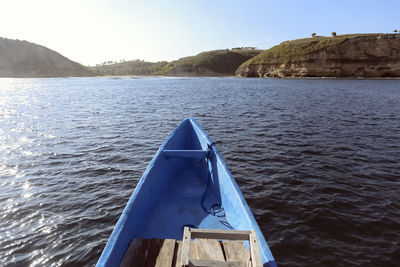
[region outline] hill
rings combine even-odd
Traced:
[[[318,36],[311,38],[298,39],[284,42],[267,50],[242,64],[235,73],[239,76],[246,77],[400,77],[400,34],[351,34],[332,37],[326,37]]]
[[[152,75],[159,72],[168,64],[166,61],[154,63],[152,62],[148,62],[141,60],[134,60],[132,61],[126,61],[118,63],[105,65],[100,65],[93,67],[89,68],[97,75]]]
[[[234,76],[237,68],[245,61],[261,53],[261,50],[236,48],[236,49],[217,50],[204,52],[194,56],[186,57],[168,63],[165,61],[155,63],[138,60],[122,62],[113,64],[101,65],[90,68],[98,75],[154,75],[177,76]]]
[[[77,77],[86,76],[93,76],[93,74],[90,70],[78,63],[72,61],[63,56],[58,53],[43,46],[24,41],[7,39],[8,38],[0,38],[0,77],[68,77],[73,76]]]
[[[190,76],[194,75],[203,76],[218,76],[235,75],[235,72],[240,65],[247,60],[261,53],[261,50],[249,49],[233,49],[231,50],[228,49],[224,50],[218,50],[203,52],[194,56],[186,57],[171,62],[162,69],[158,74],[169,75]]]

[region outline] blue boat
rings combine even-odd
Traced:
[[[153,238],[182,240],[184,227],[204,229],[235,230],[255,230],[258,240],[263,266],[277,266],[265,239],[242,194],[215,145],[195,119],[189,118],[181,122],[178,126],[165,140],[150,163],[136,187],[131,197],[117,223],[98,261],[96,266],[119,266],[133,237],[147,239]]]

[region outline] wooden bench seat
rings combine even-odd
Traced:
[[[120,265],[122,267],[184,267],[188,266],[197,267],[260,267],[262,266],[258,242],[255,231],[208,230],[202,229],[190,229],[185,226],[183,237],[183,241],[171,239],[132,239],[128,248]],[[250,251],[246,247],[245,242],[249,242],[248,244]]]
[[[181,251],[182,241],[171,239],[132,239],[123,259],[120,266],[125,267],[151,267],[155,266],[160,267],[180,267]],[[189,257],[190,259],[189,266],[194,266],[203,267],[207,266],[242,267],[247,267],[250,259],[250,255],[243,241],[220,241],[213,239],[198,239],[191,242]],[[222,261],[226,263],[225,265],[217,265],[216,261]]]

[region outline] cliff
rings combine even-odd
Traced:
[[[342,35],[334,37],[317,37],[294,40],[284,42],[267,50],[242,64],[236,71],[236,76],[247,77],[359,77],[400,77],[400,34],[355,34],[351,35]]]
[[[13,40],[4,38],[0,38],[0,77],[68,77],[72,76],[77,77],[94,75],[90,70],[78,63],[72,61],[61,55],[60,54],[45,47],[25,41]]]

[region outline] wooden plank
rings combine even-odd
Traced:
[[[158,257],[156,262],[155,267],[159,267],[172,266],[173,259],[174,255],[175,245],[175,240],[173,239],[165,239],[162,247],[161,248],[160,253]]]
[[[196,246],[197,241],[195,240],[190,243],[189,255],[188,259],[198,259],[197,247]]]
[[[132,239],[128,248],[125,253],[124,257],[120,265],[120,267],[141,266],[145,266],[148,254],[151,241],[152,240],[144,239]]]
[[[181,261],[180,263],[181,257],[182,245],[182,241],[178,240],[177,239],[175,247],[173,260],[172,267],[181,267]]]
[[[184,231],[182,243],[181,261],[180,261],[182,266],[187,266],[189,263],[189,255],[191,236],[191,232],[189,228],[190,227],[184,227]]]
[[[166,266],[170,267],[172,264],[174,254],[175,246],[175,239],[132,239],[130,244],[120,265],[124,267],[136,266],[155,267],[162,267]]]
[[[145,266],[148,267],[171,266],[174,253],[175,244],[175,240],[169,239],[151,239],[150,247]]]
[[[194,238],[216,239],[220,239],[239,240],[249,240],[249,237],[250,231],[242,231],[230,230],[226,230],[196,229],[191,229],[191,237]]]
[[[190,257],[190,259],[206,260],[210,260],[225,261],[225,259],[220,242],[218,240],[214,239],[203,239],[199,238],[192,242],[192,246],[190,247],[195,246],[197,254],[196,257]]]
[[[191,259],[189,262],[189,266],[192,267],[247,267],[245,263],[243,262],[227,262],[208,260],[199,260]]]
[[[159,254],[160,249],[162,245],[163,241],[162,239],[150,239],[150,245],[148,254],[145,267],[153,267],[155,264],[157,257]],[[139,266],[138,264],[137,266]]]
[[[241,241],[235,240],[237,241],[222,241],[221,244],[225,255],[226,261],[241,261],[246,263],[247,264],[250,260],[250,254],[246,247],[244,243],[244,241],[239,240]]]
[[[182,266],[187,266],[189,263],[189,259],[200,260],[210,260],[225,261],[225,256],[231,259],[235,259],[243,262],[247,266],[262,267],[262,262],[256,233],[254,230],[248,231],[217,230],[207,229],[191,229],[185,227],[182,247],[181,262]],[[250,254],[247,250],[243,250],[244,244],[240,243],[230,245],[226,245],[226,253],[222,248],[218,239],[241,240],[248,240],[250,245]],[[191,242],[191,238],[195,238],[195,242]]]
[[[261,256],[258,243],[257,238],[256,232],[253,230],[251,230],[250,237],[250,251],[252,263],[252,267],[263,267]]]

